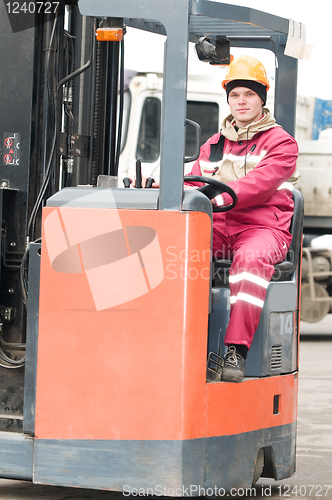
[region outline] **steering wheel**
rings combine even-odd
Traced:
[[[184,176],[184,182],[200,182],[205,183],[205,186],[199,187],[197,190],[201,192],[211,200],[216,197],[216,196],[225,192],[229,194],[232,199],[232,203],[229,205],[221,206],[219,207],[213,206],[213,212],[224,212],[228,211],[232,209],[236,206],[238,199],[236,194],[234,190],[226,184],[223,183],[215,179],[209,177],[197,176],[190,176]]]

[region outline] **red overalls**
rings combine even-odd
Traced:
[[[264,119],[250,126],[250,137],[247,141],[242,139],[235,141],[227,139],[227,130],[222,132],[226,135],[223,152],[223,159],[219,161],[211,161],[211,145],[217,144],[221,134],[216,134],[202,146],[199,159],[195,163],[191,171],[191,175],[213,176],[232,187],[238,197],[237,206],[228,212],[213,214],[213,256],[217,259],[233,259],[230,271],[231,313],[224,344],[243,344],[250,348],[260,317],[266,294],[268,284],[274,272],[274,264],[284,260],[291,241],[289,226],[293,212],[292,185],[287,183],[295,172],[298,153],[296,141],[280,127],[269,127],[270,122],[265,116],[266,127],[264,130]],[[231,199],[228,194],[222,194],[224,204],[231,204]],[[257,133],[252,129],[259,124]],[[244,166],[245,155],[247,159]]]

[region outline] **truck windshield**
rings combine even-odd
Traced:
[[[201,128],[201,142],[200,146],[206,142],[212,135],[218,132],[219,128],[219,108],[218,104],[214,102],[192,101],[187,101],[187,118],[199,124]],[[185,156],[193,156],[195,152],[195,131],[193,127],[186,126],[186,147]]]
[[[152,163],[156,161],[160,154],[160,139],[161,117],[161,102],[159,98],[155,97],[149,97],[145,99],[143,107],[140,128],[136,153],[136,157],[141,159],[142,162]]]
[[[161,100],[157,97],[148,97],[145,101],[143,107],[137,146],[136,157],[141,159],[142,162],[152,163],[158,160],[160,153],[161,113]],[[196,122],[201,126],[201,146],[209,137],[218,132],[219,122],[219,105],[215,102],[193,101],[187,101],[187,118]],[[193,127],[186,127],[186,145],[185,156],[192,156],[195,152],[195,132]]]

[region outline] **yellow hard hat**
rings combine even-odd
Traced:
[[[226,90],[226,85],[230,82],[236,80],[247,80],[254,81],[260,83],[266,87],[266,91],[268,91],[270,87],[265,68],[260,61],[253,57],[244,55],[234,59],[230,64],[228,68],[226,73],[225,78],[222,82],[222,87]]]

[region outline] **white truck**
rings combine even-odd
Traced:
[[[300,155],[298,164],[302,176],[297,186],[304,196],[305,204],[304,231],[305,235],[304,241],[302,265],[301,300],[301,320],[312,323],[322,320],[331,310],[332,298],[332,241],[330,233],[332,232],[332,137],[326,128],[317,140],[299,140]]]

